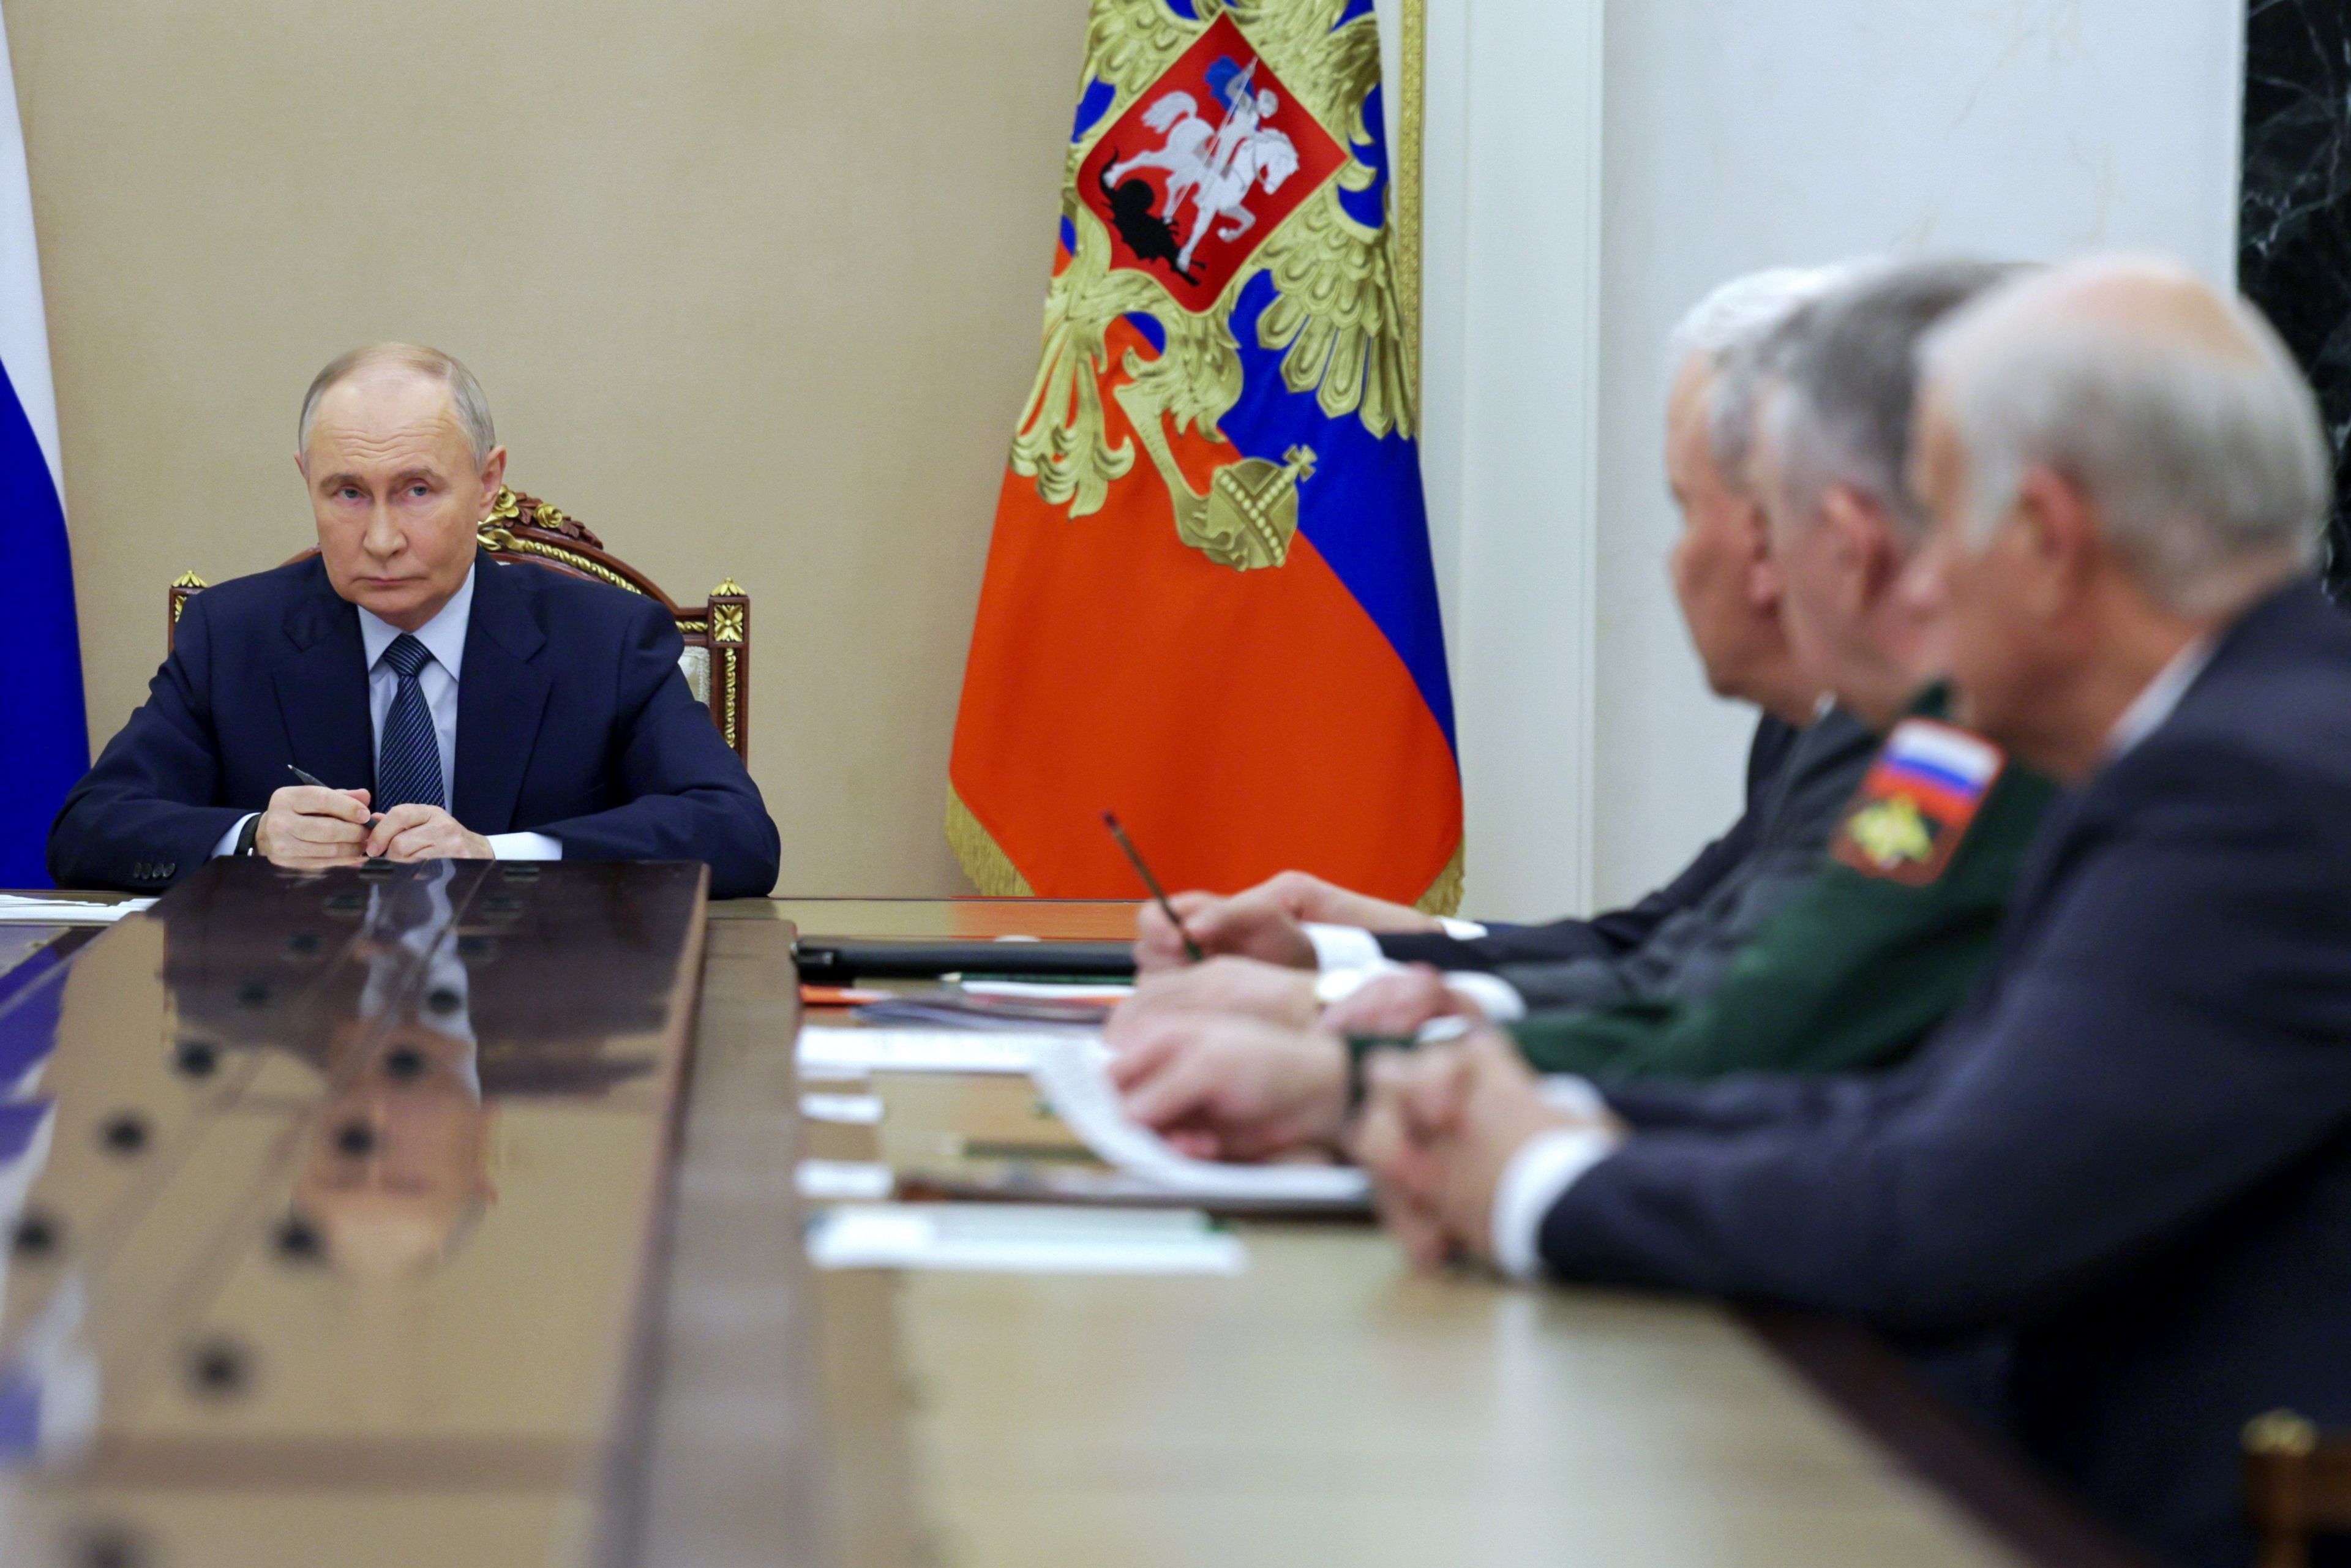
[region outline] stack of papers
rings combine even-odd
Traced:
[[[1371,1201],[1368,1176],[1357,1167],[1295,1164],[1248,1165],[1196,1160],[1180,1154],[1157,1134],[1129,1119],[1107,1071],[1108,1055],[1099,1041],[1057,1035],[1044,1038],[1036,1044],[1030,1074],[1061,1121],[1098,1156],[1140,1186],[1171,1196],[1209,1202],[1360,1208]]]
[[[1112,1173],[1085,1168],[1026,1174],[1040,1194],[1130,1202],[1173,1198],[1238,1208],[1365,1209],[1372,1200],[1368,1177],[1354,1166],[1301,1164],[1236,1164],[1189,1158],[1128,1117],[1106,1068],[1111,1057],[1097,1030],[1048,1030],[1027,1031],[811,1026],[802,1028],[798,1043],[799,1073],[804,1082],[862,1079],[872,1073],[1027,1073],[1063,1123]],[[831,1100],[820,1103],[827,1113],[836,1109]]]
[[[1133,987],[1061,986],[1039,983],[976,981],[906,992],[860,1007],[855,1017],[867,1023],[1025,1032],[1042,1027],[1099,1030],[1118,1001],[1132,994]]]
[[[153,906],[157,900],[152,896],[109,903],[0,894],[0,922],[53,925],[109,925]]]
[[[1215,1227],[1206,1215],[1195,1210],[1102,1209],[1043,1205],[969,1203],[933,1205],[852,1205],[819,1214],[810,1223],[807,1242],[810,1261],[825,1269],[882,1268],[1061,1273],[1238,1273],[1246,1268],[1247,1251],[1238,1238]]]
[[[961,989],[969,996],[1083,999],[1115,1003],[1134,994],[1134,985],[1085,980],[1050,981],[969,980],[961,983]]]
[[[874,1071],[1019,1073],[1029,1071],[1039,1042],[1065,1037],[1033,1031],[1028,1033],[807,1025],[800,1030],[796,1051],[801,1078],[808,1080],[862,1078]]]

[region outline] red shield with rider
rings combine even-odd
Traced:
[[[1077,192],[1111,235],[1113,267],[1141,270],[1157,280],[1183,309],[1208,310],[1252,253],[1301,204],[1348,161],[1343,149],[1260,59],[1228,15],[1221,17],[1150,87],[1139,93],[1118,121],[1098,141],[1079,172]]]

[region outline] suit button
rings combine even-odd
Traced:
[[[176,862],[166,862],[161,864],[158,868],[156,873],[159,880],[167,879],[172,876],[176,871]]]

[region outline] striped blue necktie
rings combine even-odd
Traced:
[[[385,650],[381,661],[398,674],[398,686],[380,738],[372,807],[378,813],[409,802],[445,808],[438,741],[430,710],[419,685],[418,675],[432,658],[430,652],[413,635],[403,632]]]

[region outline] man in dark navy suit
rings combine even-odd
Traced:
[[[1913,473],[1934,531],[1907,588],[1938,620],[1969,721],[2075,790],[2052,812],[2020,875],[1991,974],[1916,1060],[1882,1077],[1740,1078],[1706,1085],[1537,1082],[1499,1036],[1376,1058],[1356,1150],[1378,1178],[1389,1223],[1424,1261],[1463,1249],[1518,1271],[1760,1297],[1849,1313],[1916,1335],[2005,1336],[2001,1413],[2022,1445],[2106,1513],[2170,1558],[2216,1567],[2252,1560],[2240,1505],[2238,1435],[2250,1417],[2287,1406],[2326,1425],[2351,1425],[2351,627],[2310,580],[2332,466],[2312,395],[2265,322],[2186,276],[2147,263],[2101,262],[2010,285],[1928,340]]]
[[[47,866],[59,885],[152,890],[169,885],[215,854],[255,853],[293,869],[442,858],[702,860],[711,867],[713,896],[764,895],[777,877],[780,841],[756,786],[684,684],[679,633],[657,601],[532,566],[501,566],[477,547],[475,531],[502,484],[506,461],[477,382],[455,359],[415,345],[381,344],[341,356],[314,380],[301,412],[298,462],[318,522],[318,556],[213,588],[190,601],[148,698],[67,800],[50,832]]]

